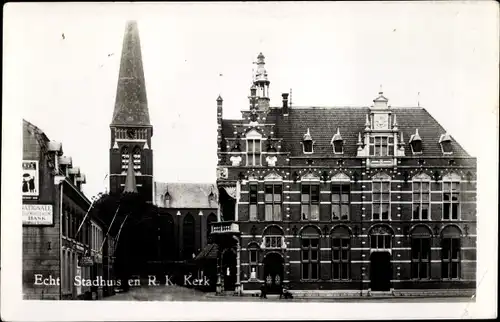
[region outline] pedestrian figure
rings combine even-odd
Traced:
[[[261,287],[261,296],[259,297],[267,299],[267,287],[266,283],[263,283]]]
[[[28,182],[23,178],[22,190],[23,192],[27,192],[29,191],[28,186]]]
[[[35,179],[33,178],[32,177],[29,181],[29,188],[30,192],[34,193],[35,191]]]

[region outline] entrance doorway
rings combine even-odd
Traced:
[[[384,251],[380,252],[373,252],[370,257],[370,287],[372,291],[390,291],[391,285],[392,270],[391,257],[391,253]]]
[[[280,294],[282,288],[284,268],[284,262],[283,258],[280,254],[276,253],[270,253],[265,256],[264,261],[264,276],[265,282],[267,286],[267,292],[270,294]]]
[[[224,282],[224,291],[235,291],[236,275],[236,255],[234,249],[228,249],[223,253],[222,260],[222,271]]]

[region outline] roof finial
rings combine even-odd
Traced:
[[[383,84],[380,84],[380,88],[379,93],[381,96],[383,94],[382,85]]]
[[[417,97],[417,104],[419,108],[420,106],[420,92],[418,92]]]
[[[292,107],[292,88],[290,88],[289,103],[289,107]]]

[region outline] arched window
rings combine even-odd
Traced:
[[[251,166],[253,165],[257,165],[257,166],[261,165],[261,145],[262,135],[256,131],[252,130],[247,133],[246,137],[247,147],[247,165]]]
[[[425,226],[416,226],[411,233],[411,260],[412,264],[411,269],[411,275],[413,279],[430,279],[431,246],[431,231]]]
[[[372,229],[370,233],[370,243],[371,249],[392,249],[392,233],[387,227],[383,226],[377,226]]]
[[[302,230],[300,235],[301,243],[301,273],[302,280],[319,280],[319,268],[320,258],[319,260],[320,247],[319,243],[320,233],[316,227],[308,226]]]
[[[171,214],[166,214],[163,219],[163,228],[164,233],[162,235],[164,254],[167,260],[172,260],[175,255],[174,251],[177,247],[174,234],[175,232],[175,227],[173,218]]]
[[[211,243],[211,233],[212,223],[217,222],[217,218],[215,214],[212,213],[208,215],[206,223],[207,223],[206,228],[207,243]]]
[[[264,248],[269,249],[280,249],[283,247],[284,243],[284,233],[282,229],[277,226],[272,225],[266,228],[263,234],[263,242]]]
[[[345,227],[337,227],[332,231],[331,236],[332,262],[332,276],[334,280],[348,280],[350,277],[350,235],[349,230]]]
[[[191,259],[195,251],[195,222],[193,217],[189,212],[185,217],[183,221],[183,255],[185,259]]]
[[[460,278],[461,263],[461,239],[460,241],[461,234],[460,230],[455,226],[447,226],[442,230],[441,235],[441,274],[443,279],[456,279]]]

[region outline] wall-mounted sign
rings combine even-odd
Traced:
[[[78,266],[84,267],[93,266],[93,264],[94,262],[92,257],[90,256],[82,256],[79,260]]]
[[[53,225],[53,209],[52,205],[32,204],[22,204],[22,215],[23,225]]]
[[[39,165],[38,161],[27,160],[23,160],[22,165],[22,195],[28,197],[37,197],[39,194]]]

